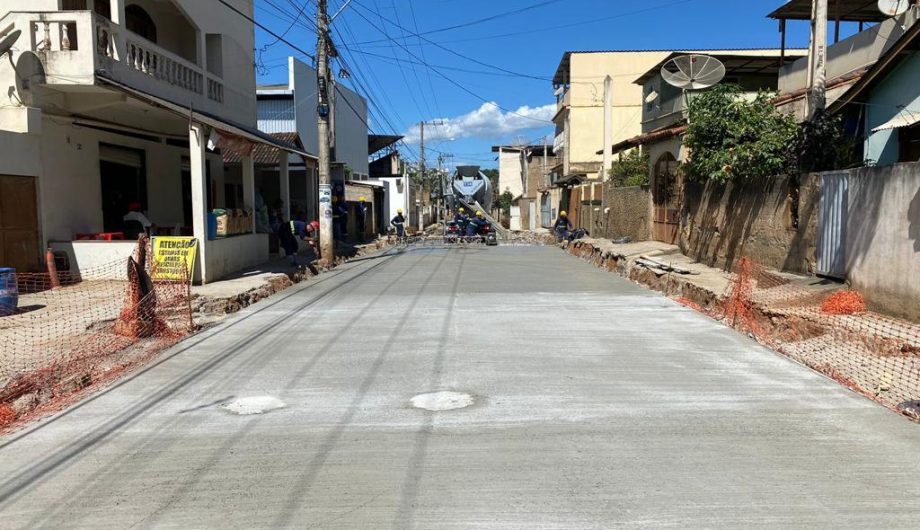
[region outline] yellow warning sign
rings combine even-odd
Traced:
[[[154,263],[152,269],[152,278],[156,280],[171,280],[188,281],[192,276],[197,253],[198,239],[191,237],[155,237],[153,241],[153,255]]]

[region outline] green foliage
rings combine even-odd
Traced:
[[[610,182],[614,187],[641,186],[649,184],[649,154],[638,149],[633,149],[622,156],[620,160],[614,161],[609,172]]]
[[[761,93],[752,99],[746,97],[738,85],[724,84],[692,97],[689,106],[690,126],[684,143],[690,150],[690,159],[686,168],[691,177],[718,181],[762,179],[793,172],[796,165],[794,148],[798,135],[798,128],[793,118],[781,114],[771,102],[771,93]]]
[[[855,143],[855,139],[847,136],[844,132],[841,115],[829,115],[822,112],[817,114],[812,122],[803,123],[800,127],[795,147],[795,152],[799,161],[798,166],[801,171],[808,172],[834,170],[849,167],[854,164]]]
[[[510,191],[505,191],[495,199],[495,205],[501,209],[504,215],[510,216],[510,211],[514,197]]]

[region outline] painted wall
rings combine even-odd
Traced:
[[[339,83],[336,93],[338,99],[335,109],[335,138],[336,144],[335,161],[345,163],[355,174],[368,176],[368,148],[367,103],[362,97]],[[318,153],[317,122],[317,78],[316,71],[304,63],[294,58],[289,58],[290,89],[294,91],[297,126],[306,151],[313,153]]]
[[[207,257],[207,277],[203,279],[205,283],[213,282],[235,272],[267,262],[269,258],[269,234],[248,234],[208,242]]]
[[[571,85],[566,95],[569,105],[565,153],[570,172],[577,172],[580,168],[570,167],[577,164],[591,163],[597,166],[603,158],[595,152],[603,148],[603,121],[604,79],[606,75],[612,75],[613,143],[641,134],[642,87],[633,83],[640,76],[666,57],[669,52],[612,52],[607,53],[576,53],[571,55],[570,64]],[[589,167],[591,176],[597,176],[597,167]]]
[[[920,12],[920,8],[916,7],[896,19],[887,20],[828,47],[827,52],[827,79],[831,80],[875,63],[881,55],[891,47],[905,32],[904,27],[908,28],[917,22]],[[779,79],[779,89],[781,93],[791,92],[806,87],[808,59],[803,57],[781,69]]]
[[[500,154],[499,167],[499,190],[495,191],[496,196],[500,195],[508,190],[515,198],[523,194],[523,176],[522,157],[520,151],[515,150],[513,151],[504,151]]]
[[[174,0],[177,10],[165,9],[150,0],[130,0],[150,7],[152,16],[166,41],[172,39],[171,35],[185,43],[177,50],[184,54],[183,46],[194,52],[190,54],[203,72],[207,63],[204,53],[206,33],[222,34],[222,51],[223,75],[206,74],[222,83],[224,96],[223,104],[207,98],[207,83],[200,95],[133,69],[123,60],[116,61],[99,57],[92,43],[95,37],[95,29],[88,14],[74,14],[72,19],[77,21],[78,49],[62,52],[57,34],[53,32],[53,50],[43,54],[46,70],[58,84],[92,84],[96,68],[105,68],[114,79],[139,89],[181,104],[188,104],[191,99],[197,108],[248,126],[255,126],[256,120],[254,50],[254,24],[225,7],[215,8],[212,3],[198,0]],[[31,1],[24,7],[22,0],[0,0],[0,17],[5,25],[12,22],[25,31],[13,56],[16,61],[20,52],[31,48],[27,25],[35,17],[7,14],[11,11],[57,11],[57,3],[45,0]],[[178,38],[177,9],[197,30],[193,43],[187,43],[187,38]],[[253,0],[227,0],[244,14],[253,15]],[[120,46],[124,47],[123,38],[132,36],[124,27],[116,27],[113,33],[120,35]],[[10,76],[8,69],[0,69],[0,85],[8,87]],[[8,95],[3,94],[3,103],[7,102]],[[19,104],[12,99],[9,104]]]
[[[103,231],[100,175],[99,144],[104,143],[145,151],[148,200],[148,218],[157,226],[182,226],[184,222],[181,173],[184,159],[188,157],[188,149],[70,125],[45,117],[40,142],[39,187],[43,236],[44,241],[70,241],[76,233]],[[208,158],[215,188],[218,192],[218,206],[222,206],[223,174],[222,162],[218,156],[209,153]]]
[[[871,309],[920,321],[920,214],[920,162],[851,170],[848,181],[849,186],[845,252],[848,272],[847,278],[854,288],[862,293]]]
[[[899,129],[890,129],[873,133],[872,129],[881,125],[898,115],[911,113],[920,115],[920,52],[915,51],[907,57],[871,92],[866,110],[866,127],[865,156],[868,161],[873,161],[878,165],[889,165],[898,162],[900,150]]]

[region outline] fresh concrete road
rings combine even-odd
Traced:
[[[259,304],[168,352],[157,365],[24,433],[0,439],[0,528],[97,528],[608,528],[616,526],[916,528],[920,517],[920,427],[763,348],[701,315],[549,247],[503,247],[460,250],[416,249],[354,263]],[[238,415],[229,410],[238,399],[262,397],[255,406],[286,405],[259,415]],[[440,390],[460,393],[450,399],[412,398]],[[432,413],[412,405],[460,407]]]

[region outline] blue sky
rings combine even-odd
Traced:
[[[765,15],[782,4],[782,0],[355,0],[334,22],[334,38],[352,79],[342,81],[372,101],[370,123],[373,132],[407,134],[409,147],[402,150],[411,159],[418,157],[417,122],[448,119],[450,127],[427,127],[428,165],[436,165],[438,153],[453,153],[453,164],[466,163],[495,167],[491,146],[510,143],[516,138],[538,141],[544,135],[553,136],[552,128],[539,120],[552,117],[554,99],[551,78],[565,50],[779,47],[778,24]],[[315,18],[315,2],[302,0],[255,0],[257,20],[308,52],[314,51],[316,38],[312,22]],[[285,57],[298,53],[257,28],[260,83],[286,83]],[[789,47],[807,47],[808,29],[806,22],[790,22],[788,42]],[[338,10],[345,0],[330,0],[330,14]],[[302,19],[292,23],[302,9]]]

